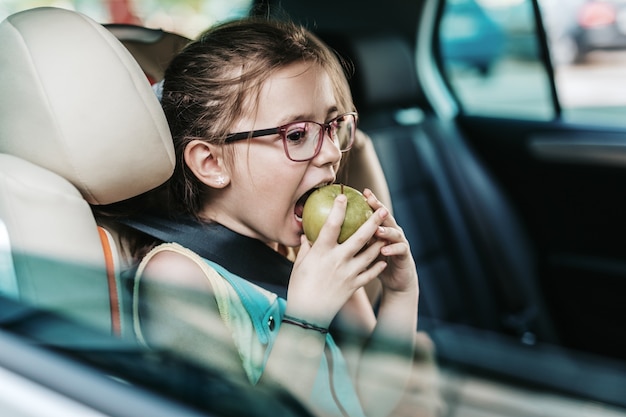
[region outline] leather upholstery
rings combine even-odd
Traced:
[[[16,282],[3,284],[0,292],[40,306],[50,308],[105,329],[110,329],[109,292],[102,245],[90,204],[108,204],[129,198],[162,184],[173,172],[174,154],[166,119],[143,73],[133,58],[114,36],[95,22],[79,13],[53,8],[38,8],[15,14],[0,22],[0,42],[3,46],[0,56],[0,219],[7,231],[4,246],[10,248]]]
[[[409,238],[420,278],[420,321],[425,328],[449,324],[470,326],[514,335],[525,343],[532,343],[536,340],[555,341],[556,335],[542,299],[532,246],[506,194],[471,148],[453,121],[442,120],[429,112],[419,89],[410,45],[404,38],[382,34],[322,36],[332,46],[355,66],[351,83],[357,107],[361,115],[361,127],[371,138],[387,179],[396,217]]]
[[[167,123],[153,92],[137,63],[117,39],[100,25],[83,15],[61,9],[41,8],[15,14],[7,18],[0,26],[3,49],[0,59],[0,152],[15,155],[56,173],[69,180],[90,204],[106,204],[132,197],[165,181],[174,169],[174,155]]]

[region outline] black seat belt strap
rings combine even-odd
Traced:
[[[217,263],[233,273],[286,299],[287,287],[293,263],[260,241],[239,234],[217,223],[203,223],[190,218],[171,219],[153,216],[143,216],[119,220],[120,223],[164,242],[177,243],[195,252],[202,257]]]

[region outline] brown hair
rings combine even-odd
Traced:
[[[233,125],[243,113],[254,109],[261,86],[275,71],[297,62],[309,62],[319,66],[328,73],[333,83],[339,112],[354,111],[354,106],[344,71],[347,67],[323,42],[303,27],[287,21],[276,21],[255,17],[251,17],[218,25],[202,33],[197,40],[187,45],[181,53],[177,55],[166,70],[163,88],[162,105],[172,133],[177,161],[174,174],[168,183],[169,212],[189,214],[197,217],[203,205],[207,188],[194,176],[185,163],[183,154],[188,143],[196,138],[215,143],[222,143]]]
[[[198,139],[218,144],[223,143],[232,126],[243,113],[255,110],[259,92],[264,82],[275,72],[293,63],[305,62],[320,66],[331,77],[339,112],[354,111],[354,106],[344,70],[349,70],[344,62],[312,33],[300,26],[285,20],[278,21],[257,17],[251,17],[215,26],[201,34],[198,39],[188,44],[171,62],[165,72],[161,102],[172,134],[176,158],[174,174],[167,182],[156,189],[126,201],[106,206],[94,206],[94,212],[101,222],[117,221],[120,217],[154,214],[167,217],[188,216],[198,218],[209,189],[195,177],[184,161],[184,150],[191,141]],[[118,227],[122,243],[138,262],[159,241],[122,225]]]

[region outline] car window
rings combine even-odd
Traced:
[[[448,0],[445,5],[439,30],[440,56],[445,74],[464,111],[469,114],[499,116],[511,116],[545,120],[555,117],[550,94],[550,86],[546,71],[539,58],[539,51],[534,37],[535,25],[530,0],[491,2],[476,0]]]
[[[626,108],[626,85],[623,81],[623,67],[626,62],[626,3],[622,0],[585,1],[579,0],[542,0],[541,7],[549,42],[550,51],[555,68],[555,81],[559,99],[563,110],[563,118],[568,121],[608,125],[624,125],[623,115]]]
[[[236,0],[222,1],[200,0],[147,0],[125,1],[95,1],[73,0],[62,1],[54,0],[2,0],[0,4],[0,20],[16,12],[36,7],[49,6],[65,8],[83,13],[101,23],[129,23],[172,32],[191,38],[195,37],[203,30],[217,22],[243,16],[249,13],[253,0]]]
[[[445,4],[439,32],[440,58],[444,72],[465,114],[549,120],[559,117],[571,122],[606,124],[623,124],[623,113],[626,102],[626,84],[622,82],[622,66],[626,59],[626,1],[543,0],[538,3],[548,42],[549,54],[553,65],[556,99],[552,97],[549,67],[543,59],[539,44],[540,29],[535,22],[532,0],[448,0]]]

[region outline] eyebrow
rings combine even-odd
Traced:
[[[295,116],[290,116],[282,119],[282,121],[277,125],[281,126],[295,121],[315,121],[315,117],[310,114],[302,114]],[[326,113],[325,119],[329,119],[331,114],[339,112],[336,105],[331,105],[328,109]]]

